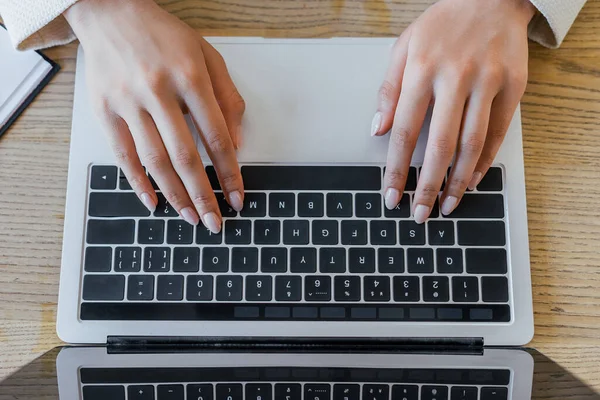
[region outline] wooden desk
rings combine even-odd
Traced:
[[[523,100],[524,138],[536,335],[532,345],[565,366],[600,391],[600,226],[600,1],[590,0],[560,50],[550,50],[531,44],[530,85]],[[63,69],[0,142],[0,378],[52,347],[61,344],[54,334],[62,236],[76,48],[73,44],[47,51],[48,55],[60,63]],[[246,35],[276,37],[382,36],[399,34],[434,0],[301,0],[169,0],[163,2],[166,8],[206,35]]]

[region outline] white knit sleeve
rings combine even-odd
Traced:
[[[529,0],[537,8],[539,12],[529,25],[529,37],[533,40],[545,46],[553,48],[559,47],[582,8],[587,0]]]
[[[0,13],[11,37],[13,45],[20,50],[37,49],[59,45],[67,43],[75,39],[75,35],[61,13],[79,0],[0,0]]]

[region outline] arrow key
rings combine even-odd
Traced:
[[[93,166],[91,170],[91,174],[90,185],[91,189],[96,190],[112,190],[116,189],[117,183],[117,166]]]

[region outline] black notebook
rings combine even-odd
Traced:
[[[14,49],[11,43],[9,35],[5,28],[0,24],[0,138],[10,126],[58,71],[60,66],[36,51],[29,51],[21,52]]]

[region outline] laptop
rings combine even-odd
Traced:
[[[104,347],[66,347],[53,349],[24,367],[0,383],[0,400],[201,400],[424,400],[573,399],[595,400],[600,398],[600,394],[539,352],[529,349],[487,349],[476,353],[447,352],[435,353],[405,349],[399,352],[346,353],[342,352],[255,352],[182,349],[168,352],[149,349],[108,349]]]
[[[85,82],[85,57],[81,48],[78,53],[57,324],[59,338],[70,344],[141,343],[159,345],[185,343],[228,343],[232,346],[279,343],[405,344],[426,343],[442,348],[476,348],[525,345],[534,336],[522,140],[520,112],[516,113],[493,168],[450,217],[443,217],[436,208],[425,225],[415,224],[410,209],[427,139],[428,123],[424,127],[413,158],[406,194],[397,209],[386,211],[382,199],[382,182],[389,137],[370,137],[370,124],[394,40],[389,38],[275,39],[229,37],[208,39],[225,58],[231,75],[248,106],[243,122],[243,145],[237,153],[246,189],[246,204],[239,215],[223,203],[224,230],[215,236],[202,226],[192,227],[179,218],[163,197],[152,216],[137,199],[117,165],[90,105]],[[196,140],[210,177],[215,173],[196,133]],[[212,186],[222,199],[217,181]]]

